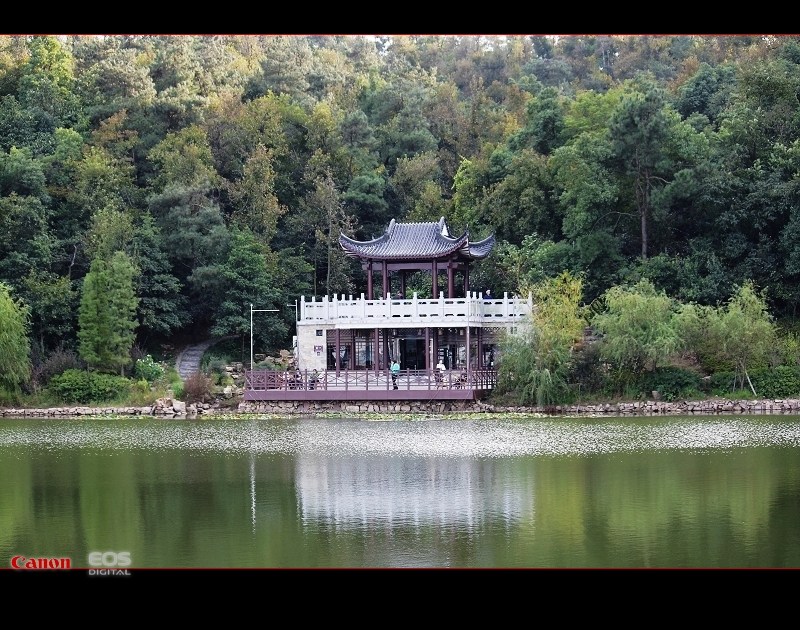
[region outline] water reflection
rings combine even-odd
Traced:
[[[471,531],[478,528],[488,519],[510,522],[530,519],[533,515],[535,491],[532,468],[526,469],[524,477],[517,476],[514,484],[504,483],[499,473],[497,462],[490,460],[459,460],[436,458],[334,458],[301,454],[297,459],[296,482],[301,514],[304,523],[325,521],[342,528],[386,527],[448,523]]]
[[[92,550],[129,551],[137,567],[800,567],[800,417],[756,416],[656,418],[502,418],[369,421],[313,418],[167,420],[143,418],[130,419],[8,420],[0,421],[0,567],[15,553],[72,557],[80,567]]]

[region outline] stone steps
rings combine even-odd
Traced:
[[[202,358],[207,349],[218,340],[212,339],[193,344],[186,347],[180,352],[176,359],[176,369],[181,378],[185,379],[195,373],[200,371]]]

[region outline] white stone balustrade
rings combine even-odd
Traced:
[[[532,312],[533,306],[532,296],[522,299],[504,294],[501,299],[485,299],[481,293],[471,293],[468,297],[431,299],[418,297],[415,292],[411,298],[394,298],[390,295],[385,299],[366,299],[363,292],[359,298],[348,296],[324,296],[320,301],[313,297],[308,302],[304,295],[301,299],[298,324],[335,324],[351,326],[371,326],[416,327],[428,325],[476,325],[492,323],[505,324],[521,323]]]

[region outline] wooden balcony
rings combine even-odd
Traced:
[[[396,379],[396,389],[389,371],[353,370],[329,371],[320,374],[315,380],[312,372],[306,370],[293,373],[263,370],[247,371],[245,375],[244,401],[273,400],[435,400],[473,400],[482,398],[496,385],[496,371],[488,369],[466,371],[450,370],[440,375],[433,371],[401,370]]]

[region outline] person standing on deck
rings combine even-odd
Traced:
[[[390,368],[393,386],[393,389],[398,390],[397,380],[400,370],[400,365],[397,359],[393,360]]]

